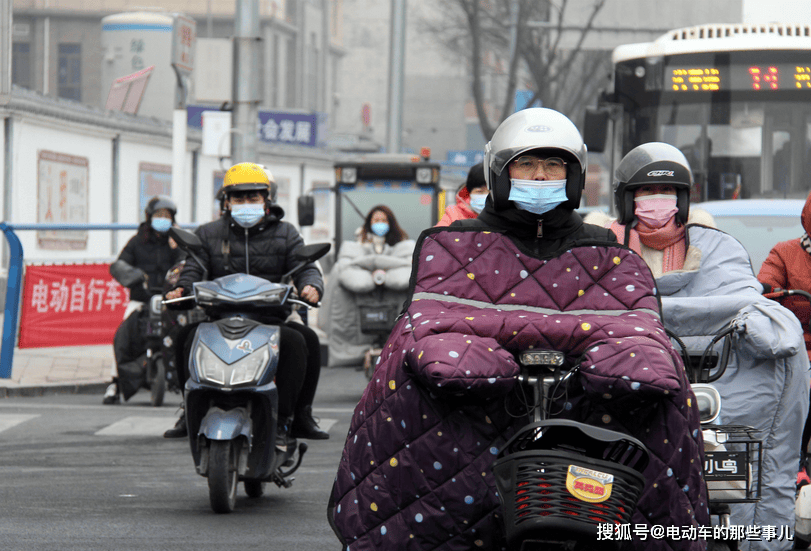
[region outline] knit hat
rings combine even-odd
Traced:
[[[474,189],[480,187],[486,187],[486,182],[485,180],[483,163],[478,163],[469,169],[465,186],[469,194]]]

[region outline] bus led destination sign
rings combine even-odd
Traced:
[[[721,74],[719,69],[714,67],[679,67],[670,69],[671,77],[672,90],[677,92],[682,91],[717,91],[721,90]]]
[[[771,64],[749,65],[739,64],[712,66],[670,66],[666,68],[664,90],[675,92],[759,91],[794,90],[811,90],[811,64],[805,65],[781,63],[783,64]]]

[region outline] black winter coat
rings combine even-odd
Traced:
[[[477,218],[456,221],[451,224],[452,227],[487,227],[502,231],[522,248],[536,257],[540,258],[552,255],[562,249],[570,247],[579,242],[596,240],[617,243],[616,236],[609,229],[594,225],[584,223],[582,217],[574,211],[558,208],[540,215],[514,208],[497,211],[493,209],[491,199],[488,197],[486,205]]]
[[[246,230],[234,222],[228,213],[214,221],[200,226],[194,231],[203,243],[203,249],[198,255],[208,271],[208,280],[234,273],[246,273],[275,282],[280,282],[282,276],[299,264],[294,255],[305,243],[294,225],[280,219],[284,216],[284,209],[273,204],[261,223]],[[203,280],[203,268],[192,258],[188,258],[176,286],[183,287],[186,294],[192,290],[194,282]],[[323,280],[317,267],[312,263],[295,277],[295,285],[300,290],[307,285],[314,286],[323,297]],[[245,256],[246,242],[248,246],[249,271],[246,270]]]
[[[144,271],[148,278],[148,287],[155,292],[153,293],[145,289],[142,283],[137,283],[129,287],[131,300],[148,302],[152,294],[161,292],[167,272],[176,263],[182,258],[182,251],[178,248],[172,249],[169,244],[168,234],[161,234],[152,229],[150,225],[145,222],[139,226],[138,233],[128,241],[118,258],[133,267]]]

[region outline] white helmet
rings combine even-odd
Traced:
[[[566,188],[567,200],[560,207],[571,209],[579,207],[581,194],[585,184],[585,174],[587,163],[587,150],[580,133],[571,120],[561,113],[547,108],[529,108],[516,112],[501,123],[486,146],[484,160],[485,178],[495,209],[500,210],[508,208],[510,204],[509,197],[511,185],[508,171],[504,169],[513,159],[522,154],[534,150],[544,150],[539,153],[562,157],[567,163],[567,183]]]

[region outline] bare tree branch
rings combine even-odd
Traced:
[[[461,0],[465,7],[468,18],[469,27],[472,31],[472,70],[473,74],[472,93],[483,134],[488,139],[492,136],[494,129],[485,110],[482,86],[482,47],[480,38],[481,34],[476,30],[480,29],[480,9],[479,0]]]
[[[581,112],[585,102],[589,101],[602,81],[592,77],[607,65],[607,54],[603,52],[586,52],[583,47],[606,0],[595,0],[582,28],[574,32],[567,21],[573,4],[568,0],[539,0],[435,0],[443,15],[440,21],[423,21],[423,28],[451,52],[466,60],[471,78],[471,95],[483,134],[488,140],[499,123],[511,113],[515,95],[520,83],[533,92],[532,103],[539,101],[545,106],[557,109],[569,115]],[[518,5],[515,47],[515,55],[511,57],[512,5]],[[549,26],[529,26],[531,21],[549,21]]]

